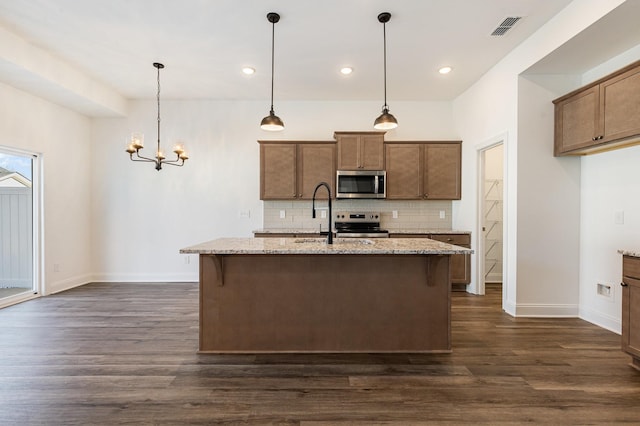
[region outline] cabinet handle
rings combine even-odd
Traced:
[[[592,141],[596,141],[597,139],[597,135],[596,137],[592,137]]]
[[[622,282],[619,284],[623,287],[627,287],[628,285],[627,283],[623,282]]]
[[[602,140],[603,139],[603,135],[600,135],[598,138],[598,140]]]

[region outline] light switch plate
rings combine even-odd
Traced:
[[[623,225],[624,223],[624,211],[616,211],[615,214],[614,218],[615,224],[619,225]]]

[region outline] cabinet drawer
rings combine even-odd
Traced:
[[[428,237],[434,240],[444,242],[450,244],[466,247],[470,246],[471,243],[469,234],[432,234]]]
[[[625,277],[629,277],[633,278],[640,279],[640,258],[633,257],[629,256],[623,256],[623,274]]]

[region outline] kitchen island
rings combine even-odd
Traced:
[[[450,255],[472,253],[472,250],[428,239],[336,239],[330,246],[322,238],[223,238],[182,249],[180,253],[200,255],[200,317],[199,352],[204,353],[318,352],[451,352]]]

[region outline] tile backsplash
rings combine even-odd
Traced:
[[[421,201],[361,200],[334,200],[332,204],[333,214],[340,211],[375,211],[381,213],[381,228],[392,231],[396,229],[451,229],[452,201],[438,201],[433,200]],[[318,200],[316,204],[316,219],[312,219],[311,214],[312,201],[264,201],[263,228],[268,229],[319,229],[326,230],[327,218],[321,218],[323,210],[328,211],[326,200]],[[393,218],[393,211],[397,211],[397,218]]]

